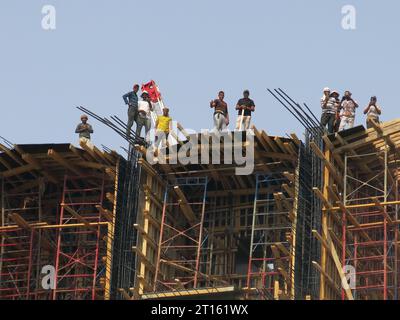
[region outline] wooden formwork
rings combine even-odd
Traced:
[[[295,185],[300,140],[293,134],[291,138],[275,137],[254,128],[254,145],[255,165],[253,173],[249,175],[235,175],[235,165],[225,163],[221,153],[221,164],[150,164],[144,157],[138,161],[141,167],[140,189],[141,193],[137,223],[134,227],[138,230],[139,238],[135,250],[138,259],[135,286],[131,288],[132,294],[126,292],[125,297],[129,299],[173,297],[222,292],[226,290],[240,292],[241,297],[258,298],[286,298],[293,299],[294,245],[295,220],[296,212],[294,202],[296,196]],[[248,287],[249,253],[254,213],[261,212],[267,206],[260,203],[255,205],[257,175],[277,175],[282,181],[258,189],[259,195],[271,195],[269,211],[281,211],[283,218],[290,226],[285,232],[273,230],[283,219],[267,218],[270,229],[266,231],[269,244],[264,246],[265,254],[271,259],[271,263],[253,261],[261,272],[250,275],[253,279]],[[166,238],[166,232],[171,226],[176,228],[181,236],[195,224],[203,217],[201,232],[191,232],[192,242],[183,240],[175,244],[183,247],[197,240],[201,243],[199,254],[187,253],[182,249],[180,256],[169,251],[159,248]],[[180,188],[181,180],[207,178],[204,215],[195,207],[199,200],[200,190]],[[148,150],[138,146],[138,150],[144,155]],[[199,136],[199,150],[205,147]],[[245,149],[247,139],[243,138],[241,148]],[[160,287],[160,279],[169,286]],[[182,262],[185,258],[189,266],[183,267]],[[211,153],[216,144],[208,146]],[[264,271],[272,266],[273,272]]]
[[[120,157],[114,152],[104,152],[96,148],[91,149],[82,144],[82,149],[69,144],[43,144],[39,145],[16,145],[10,148],[0,144],[1,213],[0,240],[0,299],[106,299],[109,285],[110,251],[106,248],[113,236],[113,220],[115,175]],[[49,274],[48,285],[43,286],[42,278]]]
[[[374,123],[374,127],[367,130],[361,126],[324,138],[325,150],[320,150],[314,145],[314,150],[324,163],[324,185],[322,190],[313,189],[324,205],[321,231],[314,230],[314,235],[320,240],[322,253],[321,260],[312,262],[320,273],[320,299],[398,299],[398,239],[398,178],[398,149],[400,141],[400,120],[393,120],[382,123]]]

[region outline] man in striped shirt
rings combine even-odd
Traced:
[[[324,129],[328,125],[328,134],[330,134],[334,132],[334,121],[335,123],[337,109],[340,103],[339,102],[339,93],[335,90],[331,92],[329,88],[325,88],[324,91],[324,95],[321,99],[322,116],[321,117],[321,125]]]

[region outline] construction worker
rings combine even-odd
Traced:
[[[151,128],[151,116],[152,106],[149,95],[147,91],[143,91],[141,96],[142,100],[138,102],[138,111],[137,120],[136,137],[140,137],[143,126],[145,127],[145,133],[146,139],[148,139],[147,135]]]
[[[133,91],[130,92],[123,95],[123,99],[126,105],[128,105],[128,114],[127,131],[126,133],[128,137],[130,136],[130,132],[134,122],[136,122],[137,118],[138,108],[138,96],[137,94],[139,90],[139,86],[140,85],[136,84],[133,87]]]
[[[331,92],[329,88],[324,88],[324,94],[321,100],[322,115],[321,116],[321,125],[324,129],[328,124],[328,133],[330,134],[334,132],[334,124],[336,116],[338,106],[340,104],[338,100],[339,98],[339,93],[335,90]]]
[[[243,98],[239,99],[238,102],[236,106],[236,110],[238,110],[238,116],[236,124],[236,130],[244,131],[250,129],[251,113],[255,111],[255,105],[253,100],[249,98],[250,92],[249,94],[249,90],[245,90],[243,93]]]
[[[75,131],[75,133],[79,134],[79,142],[85,144],[91,148],[93,148],[94,147],[90,140],[91,138],[91,134],[93,133],[93,129],[91,125],[87,123],[88,119],[88,116],[84,114],[84,115],[81,116],[81,122],[77,127]]]
[[[163,110],[163,115],[158,116],[156,122],[156,133],[155,142],[156,146],[157,146],[165,140],[165,142],[168,141],[168,138],[171,127],[172,119],[169,115],[169,109],[165,106]]]
[[[367,128],[373,128],[372,121],[379,123],[379,115],[381,115],[382,111],[381,112],[381,107],[377,105],[377,98],[378,97],[374,96],[373,97],[372,96],[368,105],[364,110],[364,114],[368,115],[367,116],[367,118],[366,122]]]
[[[352,98],[352,93],[349,91],[345,91],[340,107],[340,124],[339,131],[355,127],[354,126],[354,124],[356,108],[359,106],[357,102],[353,99]]]
[[[210,108],[214,108],[214,113],[213,117],[214,121],[214,129],[217,131],[221,131],[226,129],[226,128],[229,124],[229,119],[228,108],[227,104],[224,100],[224,92],[220,91],[218,95],[218,99],[212,100],[210,103]]]

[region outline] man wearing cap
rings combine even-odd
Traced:
[[[238,102],[236,106],[236,110],[238,110],[238,116],[236,124],[236,130],[244,131],[250,129],[251,113],[255,111],[255,105],[253,100],[249,98],[250,92],[249,94],[249,90],[245,90],[243,93],[243,98],[239,99]]]
[[[81,122],[77,127],[75,131],[75,133],[79,134],[79,142],[85,144],[91,148],[93,148],[94,147],[90,140],[91,138],[91,134],[93,133],[93,129],[91,125],[87,123],[88,119],[88,115],[82,115],[81,118]]]
[[[124,95],[123,94],[123,99],[126,105],[128,105],[128,113],[127,132],[127,136],[130,136],[130,132],[134,121],[136,122],[137,115],[138,111],[138,96],[137,94],[139,90],[139,86],[140,85],[136,84],[133,87],[133,91],[130,92]]]
[[[356,101],[352,99],[352,93],[349,91],[345,91],[340,107],[340,124],[339,131],[340,131],[354,127],[355,113],[359,105]]]
[[[339,94],[336,90],[331,92],[329,88],[325,88],[323,97],[321,99],[321,106],[322,110],[321,121],[321,125],[324,129],[328,124],[328,132],[329,134],[333,133],[334,128],[334,124],[336,116],[337,109],[339,105],[339,100],[338,102]]]
[[[150,130],[151,126],[151,115],[152,107],[149,95],[147,91],[143,91],[141,96],[142,100],[138,102],[137,128],[136,129],[136,137],[140,137],[143,126],[145,127],[145,135],[147,139],[147,135]]]
[[[224,100],[224,92],[220,91],[218,95],[218,99],[212,100],[210,103],[210,108],[214,108],[214,128],[216,131],[220,131],[225,130],[227,125],[229,125],[229,119],[228,108],[227,104]]]

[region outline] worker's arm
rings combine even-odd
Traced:
[[[366,114],[367,114],[369,110],[371,105],[370,104],[365,108],[363,113]]]
[[[255,110],[255,105],[253,101],[252,102],[252,103],[250,107],[249,108],[250,111],[254,112]]]
[[[210,104],[210,108],[212,108],[216,107],[216,101],[215,100],[211,100]]]
[[[328,101],[326,98],[321,98],[321,108],[324,109],[325,109]]]
[[[155,128],[157,129],[158,128],[159,120],[157,117],[155,124]]]
[[[130,104],[129,103],[128,98],[130,93],[126,93],[128,94],[123,95],[123,99],[126,105]]]
[[[84,129],[82,125],[80,123],[76,128],[75,133],[80,133],[84,131]]]
[[[381,115],[381,108],[377,105],[375,105],[376,109],[378,114]]]
[[[93,132],[93,127],[91,125],[87,125],[87,130],[88,128],[89,133],[93,133],[94,131]]]
[[[228,108],[227,106],[225,110],[226,120],[226,124],[229,125],[229,117]]]

